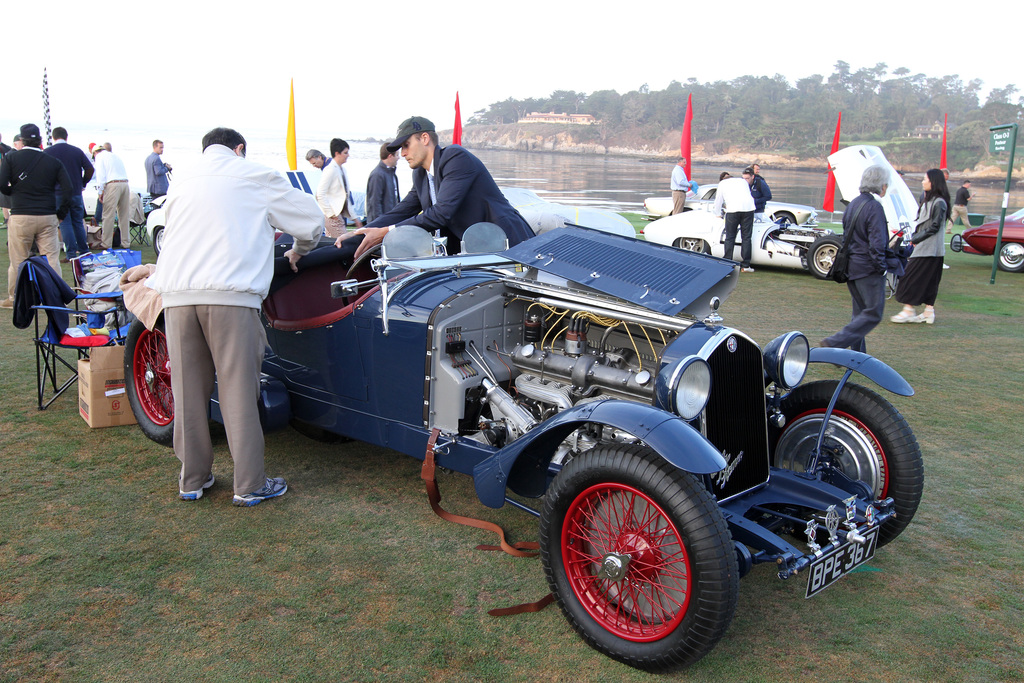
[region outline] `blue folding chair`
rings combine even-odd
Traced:
[[[32,257],[20,265],[16,288],[14,318],[14,326],[24,329],[34,324],[34,340],[36,352],[37,390],[38,408],[44,410],[78,381],[77,360],[86,357],[90,347],[124,344],[129,327],[120,292],[76,295],[43,257]],[[108,300],[112,306],[101,312],[79,310],[80,301]],[[97,320],[113,320],[113,324],[106,328],[104,333],[88,328],[90,315],[94,325]],[[70,324],[73,319],[82,321],[82,325],[74,326]],[[67,307],[73,301],[75,308]]]

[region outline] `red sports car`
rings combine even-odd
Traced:
[[[1010,272],[1024,272],[1024,208],[1005,217],[1001,246],[997,266],[1002,270]],[[999,226],[999,220],[993,220],[976,227],[965,229],[961,235],[954,235],[950,243],[950,248],[957,252],[962,251],[990,255],[994,253]]]

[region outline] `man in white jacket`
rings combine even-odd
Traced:
[[[745,169],[742,178],[733,178],[727,171],[721,174],[716,194],[713,214],[718,216],[725,212],[725,248],[724,259],[733,260],[735,240],[738,228],[741,235],[741,272],[755,272],[751,266],[752,250],[752,232],[755,208],[755,204],[750,188],[753,178],[753,172]]]
[[[283,478],[266,478],[264,467],[264,441],[258,413],[259,377],[266,339],[257,311],[269,290],[273,272],[273,244],[276,229],[294,236],[294,247],[285,254],[294,269],[300,257],[313,249],[323,230],[324,220],[314,197],[292,187],[286,178],[272,169],[245,160],[245,139],[235,130],[218,127],[203,136],[203,160],[185,177],[176,179],[165,205],[165,236],[156,271],[147,284],[162,295],[175,411],[173,446],[182,464],[178,495],[184,500],[198,500],[213,484],[213,453],[208,424],[207,408],[216,377],[220,405],[234,466],[234,505],[251,506],[283,494],[288,488]]]

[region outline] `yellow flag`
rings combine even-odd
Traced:
[[[297,170],[297,151],[296,140],[295,117],[294,88],[294,78],[291,81],[291,87],[286,146],[289,169],[293,171]]]

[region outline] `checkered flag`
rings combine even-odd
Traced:
[[[46,69],[44,66],[43,87],[44,123],[46,132],[46,143],[48,147],[52,144],[50,109],[48,91],[48,82]]]

